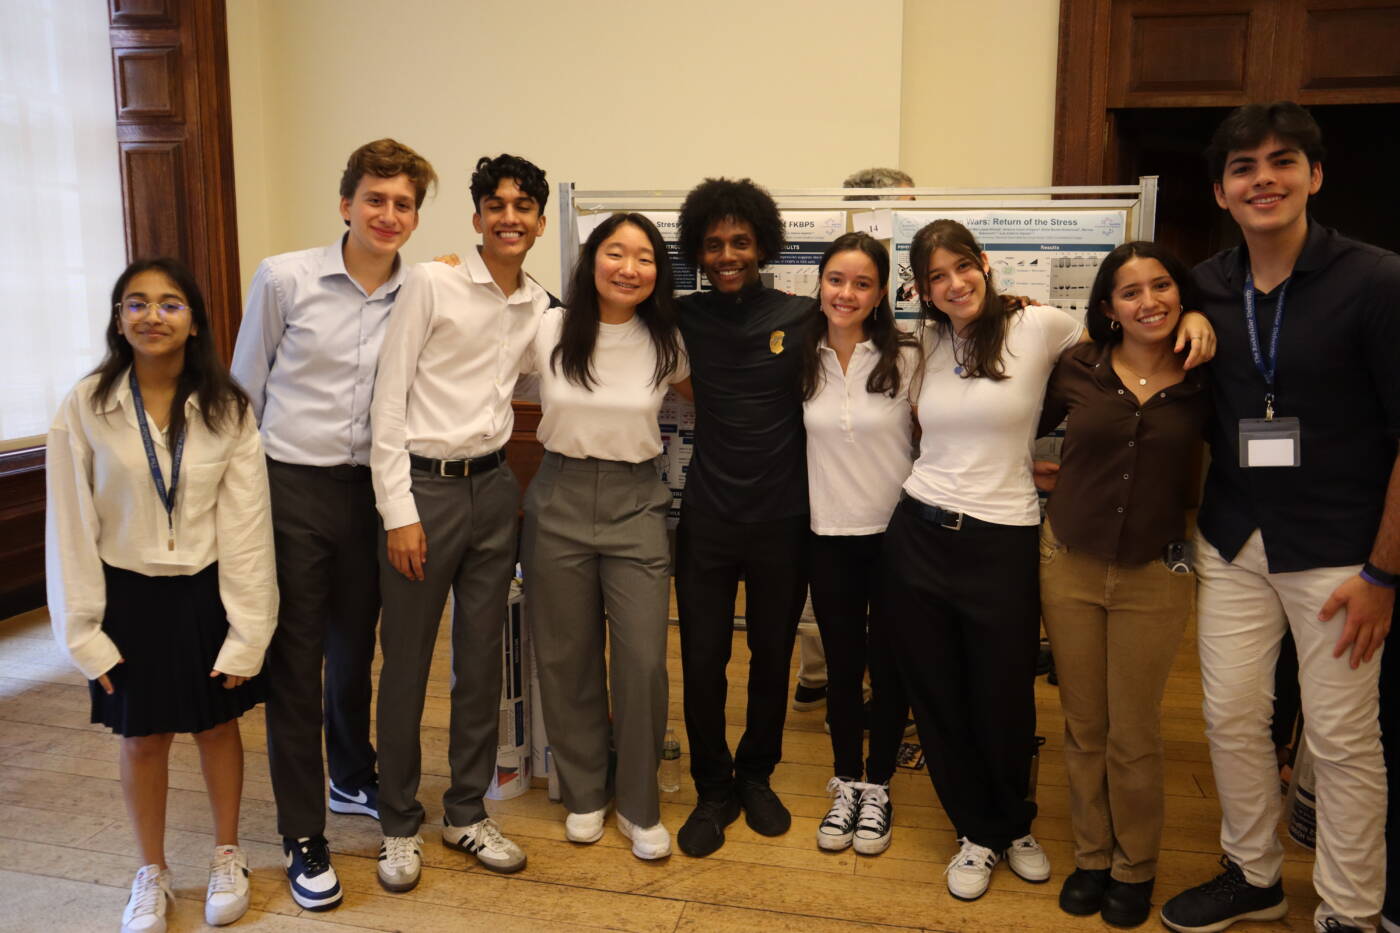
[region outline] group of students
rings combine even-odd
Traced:
[[[953,897],[980,898],[1001,859],[1025,881],[1047,882],[1052,866],[1033,835],[1034,674],[1042,614],[1059,669],[1076,863],[1058,898],[1063,910],[1133,927],[1148,918],[1164,819],[1160,699],[1192,602],[1196,603],[1208,738],[1222,811],[1223,874],[1166,902],[1161,921],[1185,933],[1284,916],[1270,709],[1274,660],[1285,628],[1296,638],[1306,736],[1318,764],[1317,930],[1400,930],[1400,884],[1386,886],[1384,714],[1393,785],[1399,671],[1378,686],[1400,562],[1400,317],[1400,258],[1310,222],[1306,203],[1321,185],[1321,136],[1306,110],[1286,103],[1240,108],[1223,122],[1208,153],[1216,201],[1237,220],[1245,241],[1189,272],[1159,245],[1130,242],[1106,256],[1092,288],[1085,321],[996,291],[986,255],[967,228],[943,218],[918,231],[910,257],[922,318],[912,334],[893,320],[886,247],[861,232],[840,236],[821,259],[816,299],[763,286],[759,269],[784,248],[777,204],[750,180],[706,179],[682,204],[679,247],[711,287],[677,299],[665,242],[643,214],[616,214],[589,233],[560,307],[522,269],[549,200],[544,172],[514,155],[479,160],[470,185],[480,247],[457,260],[406,267],[398,258],[435,176],[426,160],[390,139],[352,153],[340,186],[344,238],[326,247],[268,258],[255,273],[230,375],[218,363],[201,294],[188,272],[169,259],[134,262],[115,283],[106,359],[62,404],[49,435],[48,600],[57,638],[92,684],[92,718],[122,735],[121,781],[143,861],[123,916],[123,931],[163,931],[170,891],[163,846],[167,757],[174,732],[195,735],[216,824],[205,920],[230,924],[248,908],[248,868],[236,836],[243,764],[237,717],[265,698],[269,762],[290,892],[301,907],[324,911],[343,900],[325,834],[325,808],[380,820],[379,883],[407,892],[421,877],[420,727],[438,623],[452,591],[452,678],[443,842],[504,873],[527,861],[483,809],[496,751],[502,621],[518,547],[568,840],[596,842],[612,807],[638,858],[670,855],[655,776],[667,716],[668,490],[660,480],[657,411],[671,387],[696,403],[696,442],[676,536],[675,576],[694,807],[675,838],[687,856],[712,854],[739,813],[761,835],[786,833],[792,817],[769,783],[780,757],[794,638],[808,585],[827,655],[832,805],[816,831],[820,848],[879,854],[892,840],[890,777],[911,706],[934,787],[959,839],[945,876]],[[539,374],[544,461],[526,493],[517,537],[518,488],[504,457],[518,375]],[[726,674],[740,577],[750,659],[743,736],[732,751],[725,734]],[[1200,437],[1213,449],[1198,533],[1186,539]],[[1068,419],[1060,464],[1032,463],[1032,441]],[[370,667],[382,607],[377,743],[369,737]],[[868,667],[871,693],[867,759],[861,681]],[[1053,491],[1042,523],[1036,486]]]

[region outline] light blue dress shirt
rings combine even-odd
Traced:
[[[388,280],[370,295],[347,273],[342,253],[342,240],[329,246],[282,254],[262,260],[253,278],[231,365],[232,375],[250,396],[267,455],[279,462],[314,466],[370,463],[370,412],[377,362],[387,323],[405,273],[401,259]]]

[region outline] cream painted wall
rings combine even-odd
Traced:
[[[834,185],[856,168],[900,159],[901,30],[906,3],[893,0],[705,0],[704,4],[665,0],[605,7],[575,0],[441,2],[429,0],[228,0],[228,11],[240,255],[245,286],[263,255],[330,242],[343,230],[336,209],[336,186],[348,152],[366,140],[393,135],[431,159],[443,182],[404,253],[413,261],[472,246],[468,176],[477,156],[507,151],[527,156],[547,170],[551,183],[567,180],[592,188],[689,187],[707,175],[748,176],[773,187]],[[537,244],[526,267],[552,291],[559,286],[557,230],[551,229]]]
[[[904,16],[900,164],[919,184],[930,186],[1042,186],[1051,184],[1059,14],[1059,0],[904,0]]]

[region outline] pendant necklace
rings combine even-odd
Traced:
[[[1115,354],[1115,361],[1137,379],[1139,385],[1144,387],[1148,385],[1150,378],[1154,377],[1164,368],[1166,364],[1165,360],[1160,362],[1147,376],[1142,376],[1131,368],[1126,363],[1119,354]]]

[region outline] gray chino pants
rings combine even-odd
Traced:
[[[669,548],[664,521],[672,500],[652,460],[640,463],[568,458],[549,452],[526,493],[522,543],[526,604],[540,678],[544,717],[565,804],[572,813],[601,810],[611,797],[608,781],[609,695],[611,699],[611,729],[617,753],[615,784],[617,811],[637,826],[648,827],[660,822],[657,767],[667,719],[668,683],[665,659],[669,597]],[[606,644],[612,665],[604,661]]]
[[[388,563],[385,537],[380,542],[380,573],[383,608],[380,636],[383,658],[377,706],[381,825],[385,836],[414,836],[424,818],[424,809],[416,798],[421,776],[420,729],[428,678],[439,625],[449,588],[455,597],[452,625],[452,675],[449,741],[450,785],[443,798],[447,821],[454,826],[471,825],[487,816],[481,799],[489,786],[497,750],[502,668],[502,640],[509,586],[515,557],[518,486],[507,464],[469,478],[443,477],[413,470],[412,490],[428,544],[424,581],[410,581]]]

